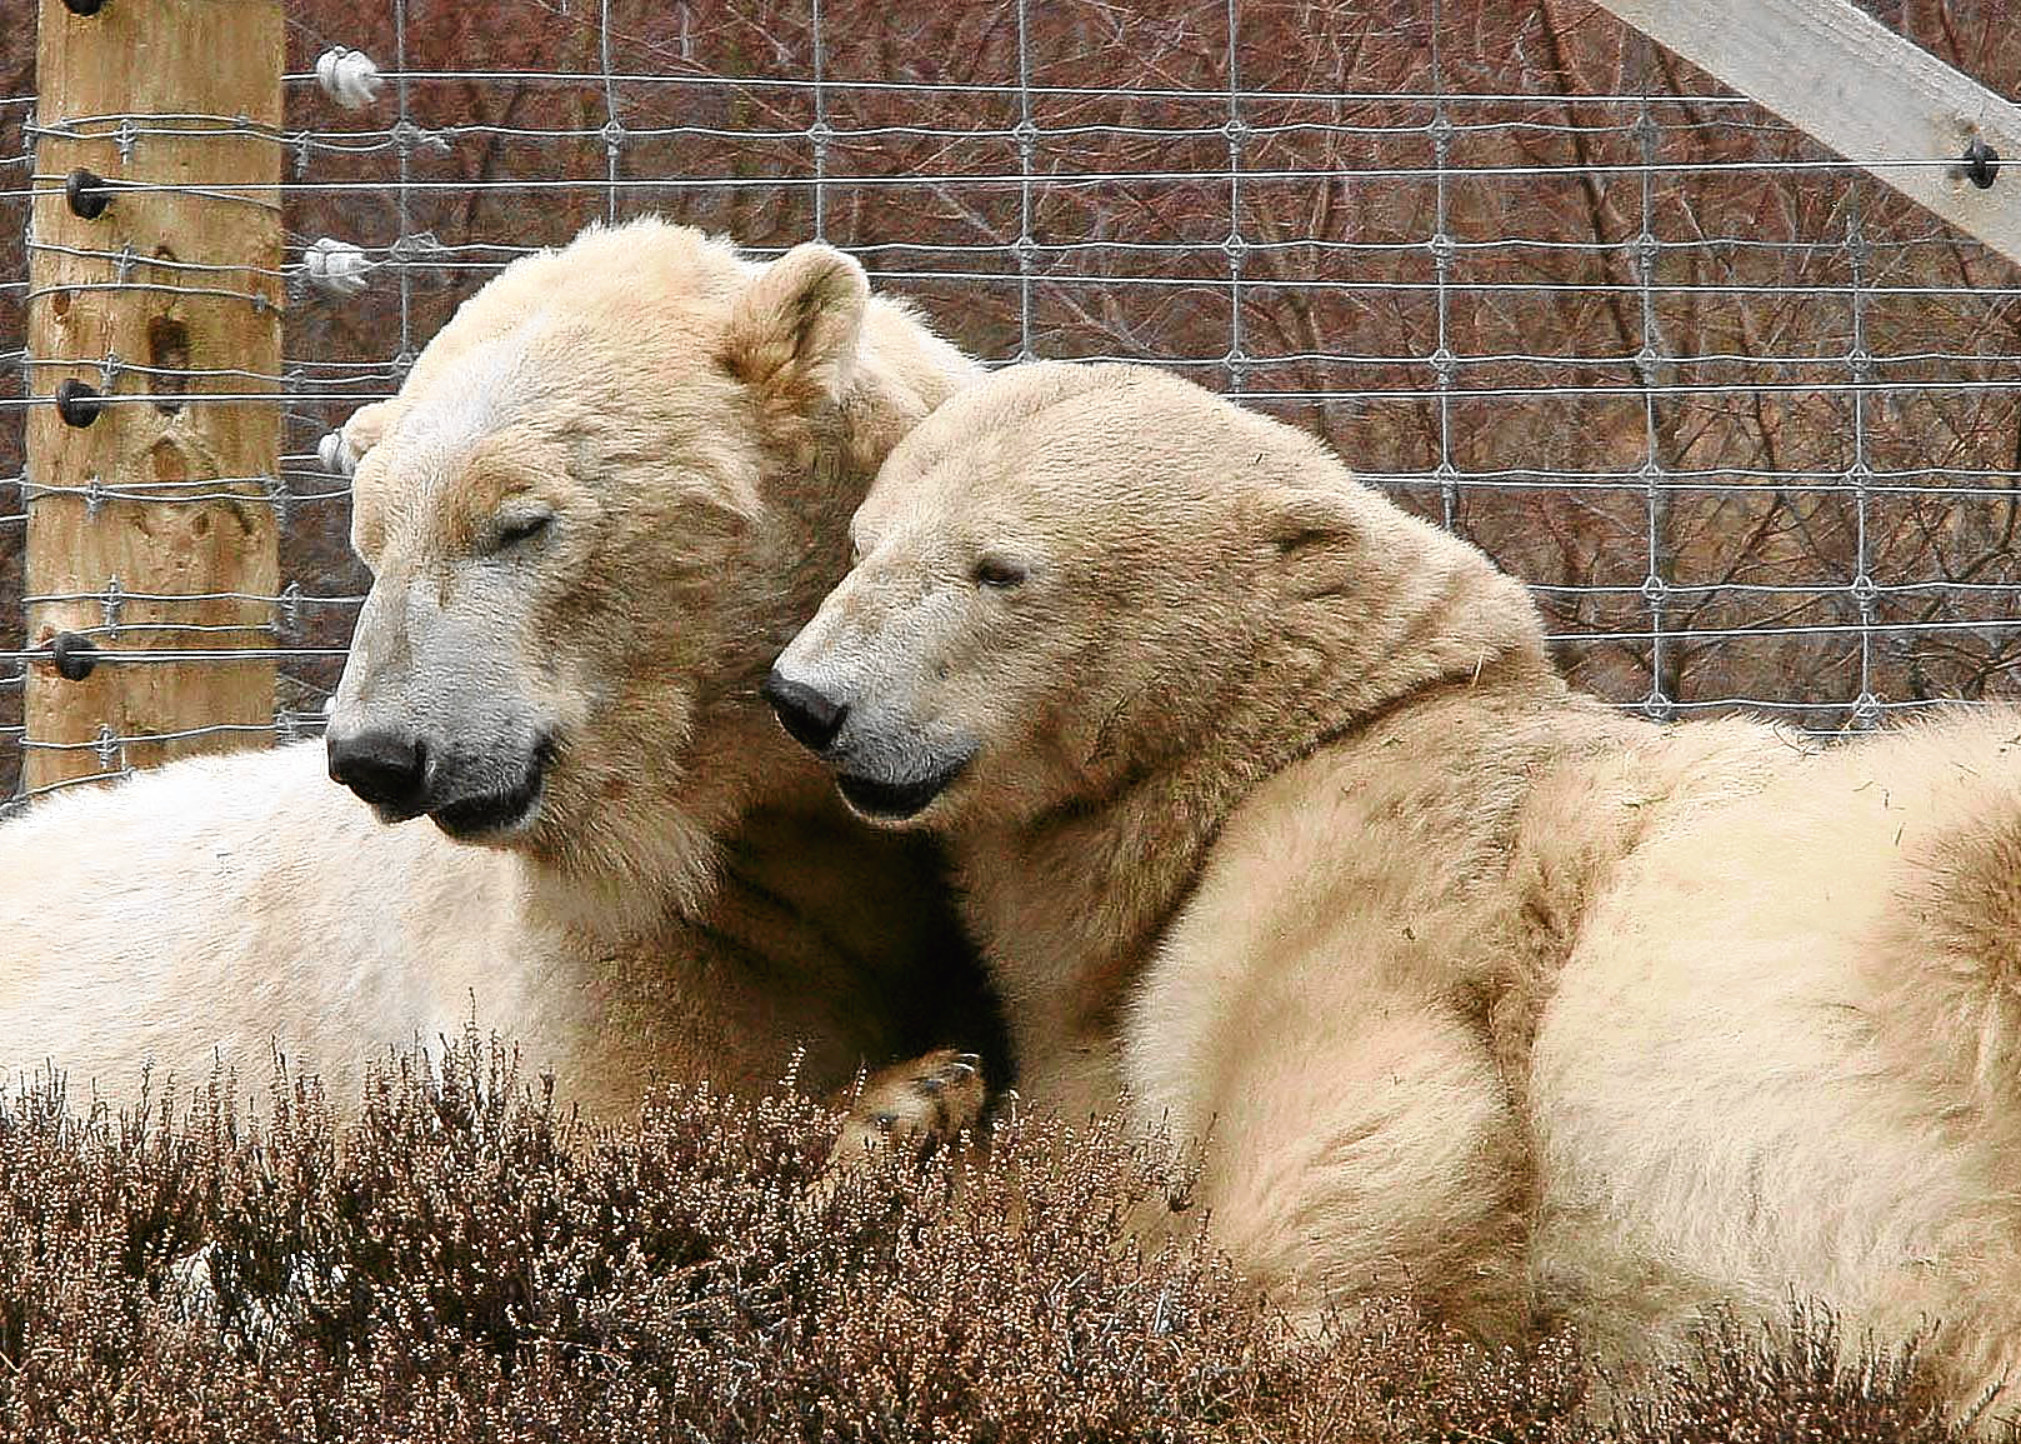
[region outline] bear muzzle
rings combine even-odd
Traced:
[[[493,839],[522,830],[537,814],[554,754],[553,738],[542,734],[519,757],[486,759],[482,766],[457,765],[457,760],[430,747],[424,738],[396,727],[371,728],[353,733],[332,728],[326,739],[329,775],[372,806],[382,822],[394,824],[426,814],[450,837],[467,841]]]
[[[972,742],[938,736],[902,712],[878,705],[874,699],[860,708],[830,693],[825,687],[788,676],[775,666],[760,689],[786,732],[830,766],[842,796],[854,812],[873,822],[902,823],[922,812],[966,771],[978,749]]]

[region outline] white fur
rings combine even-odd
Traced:
[[[566,993],[535,1009],[528,974],[497,963],[526,954],[519,865],[506,853],[450,845],[426,825],[388,829],[326,776],[321,744],[306,742],[261,753],[191,759],[110,787],[57,793],[0,830],[0,853],[16,910],[5,953],[42,964],[0,971],[0,1065],[15,1084],[51,1062],[68,1075],[74,1099],[96,1088],[119,1100],[130,1096],[143,1059],[184,1085],[203,1080],[217,1058],[263,1082],[270,1038],[280,1040],[297,1062],[322,1070],[335,1098],[353,1098],[363,1054],[457,1030],[470,1018],[560,1023]],[[527,1037],[535,1053],[550,1054],[552,1037]]]
[[[554,1068],[565,1096],[600,1112],[632,1108],[655,1073],[747,1089],[778,1079],[803,1047],[805,1085],[836,1088],[863,1066],[987,1032],[929,852],[848,821],[812,765],[778,735],[756,692],[772,653],[843,569],[844,522],[885,451],[974,367],[895,303],[871,299],[859,267],[827,247],[804,247],[763,268],[693,231],[648,219],[520,260],[468,301],[420,357],[399,396],[353,415],[342,448],[360,460],[353,515],[376,577],[331,726],[374,708],[430,731],[430,764],[457,761],[480,788],[510,765],[531,716],[558,739],[538,803],[522,826],[461,846],[423,818],[388,827],[326,775],[321,745],[177,762],[104,791],[58,794],[0,830],[0,880],[14,924],[0,940],[0,1069],[13,1080],[51,1061],[73,1089],[130,1099],[145,1063],[187,1085],[223,1059],[257,1090],[273,1044],[324,1075],[339,1110],[356,1107],[361,1062],[474,1020],[520,1044],[529,1069]],[[485,553],[482,528],[522,485],[555,505],[553,533],[509,560]]]
[[[1026,1099],[1073,1115],[1125,1101],[1142,1126],[1205,1144],[1194,1204],[1245,1272],[1303,1312],[1403,1282],[1482,1336],[1507,1337],[1542,1316],[1573,1321],[1621,1372],[1665,1356],[1715,1304],[1777,1320],[1793,1292],[1841,1311],[1847,1339],[1892,1347],[1921,1332],[1947,1398],[1961,1412],[2021,1370],[2021,711],[1963,713],[1823,751],[1752,720],[1653,727],[1570,691],[1549,665],[1534,604],[1480,553],[1361,487],[1312,439],[1142,367],[1015,367],[952,399],[896,450],[852,525],[862,558],[778,662],[779,677],[847,708],[825,754],[855,798],[903,797],[953,844],[968,912],[1008,1007]]]

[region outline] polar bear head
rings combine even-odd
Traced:
[[[1273,766],[1409,689],[1517,650],[1543,664],[1537,615],[1520,588],[1473,549],[1362,488],[1316,440],[1148,367],[1046,363],[1009,369],[952,399],[895,450],[852,524],[855,566],[781,657],[765,687],[786,729],[828,761],[849,804],[872,820],[1013,825],[1063,810],[1085,811],[1210,749]]]
[[[845,520],[889,446],[970,373],[970,364],[896,305],[871,300],[861,268],[826,246],[804,246],[763,267],[686,228],[650,221],[588,232],[567,248],[518,261],[468,302],[422,355],[399,396],[352,419],[342,450],[357,454],[352,541],[375,575],[331,711],[327,743],[331,773],[393,822],[424,814],[457,838],[520,848],[575,875],[662,885],[706,864],[707,843],[774,781],[784,755],[756,694],[768,660],[845,568]]]

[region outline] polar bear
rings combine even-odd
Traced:
[[[1492,1339],[1551,1315],[1572,1321],[1625,1371],[1661,1354],[1715,1304],[1780,1317],[1791,1293],[1821,1297],[1883,1345],[1921,1334],[1953,1403],[1968,1410],[2021,1360],[2021,713],[1996,708],[1825,750],[1746,719],[1656,727],[1570,690],[1548,661],[1539,617],[1523,589],[1476,550],[1364,489],[1315,439],[1144,367],[1050,363],[1018,367],[953,397],[894,451],[852,525],[856,565],[778,661],[765,687],[787,729],[831,764],[842,794],[863,817],[947,835],[967,913],[1004,998],[1026,1102],[1079,1114],[1124,1103],[1140,1124],[1204,1142],[1193,1202],[1242,1269],[1303,1311],[1406,1280],[1452,1318]]]
[[[518,1043],[527,1069],[553,1069],[562,1095],[603,1113],[632,1107],[653,1074],[748,1089],[780,1079],[802,1047],[801,1084],[817,1090],[937,1044],[986,1045],[991,1014],[929,849],[878,834],[844,814],[817,766],[781,737],[756,692],[772,655],[846,567],[845,521],[891,443],[975,371],[901,303],[871,297],[854,261],[817,244],[761,266],[693,230],[644,219],[518,261],[468,301],[426,350],[397,398],[359,412],[344,432],[355,473],[354,540],[376,575],[329,721],[328,743],[181,761],[110,787],[55,794],[0,829],[0,872],[11,903],[0,954],[0,1065],[14,1081],[52,1061],[72,1092],[130,1096],[146,1064],[185,1083],[206,1077],[219,1053],[252,1082],[266,1077],[270,1043],[322,1075],[336,1107],[355,1108],[361,1067],[386,1049],[477,1023]],[[945,1057],[930,1076],[973,1082],[973,1058]],[[394,741],[408,747],[413,776],[393,777]]]

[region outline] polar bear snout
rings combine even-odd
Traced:
[[[383,823],[394,824],[427,814],[444,832],[457,839],[495,841],[524,831],[533,824],[545,795],[547,776],[556,755],[552,734],[537,731],[523,744],[506,741],[481,749],[458,748],[451,739],[433,739],[397,724],[370,725],[352,730],[333,724],[326,736],[329,776],[372,806]]]
[[[425,811],[426,754],[419,738],[406,730],[384,727],[343,734],[333,727],[326,737],[329,776],[378,810],[387,821],[409,819]]]
[[[533,825],[545,796],[547,776],[555,753],[552,738],[542,737],[517,756],[495,759],[479,775],[462,777],[453,788],[438,789],[427,810],[431,819],[445,834],[462,841],[500,841],[525,832]]]
[[[848,715],[848,705],[831,698],[816,687],[788,679],[776,667],[769,673],[761,692],[788,734],[805,747],[818,754],[826,752],[834,741]]]
[[[946,728],[926,724],[870,687],[871,699],[857,706],[837,695],[865,685],[859,677],[840,684],[791,676],[791,648],[769,675],[762,690],[788,734],[824,760],[832,770],[843,798],[856,813],[870,821],[888,824],[910,821],[935,801],[966,771],[978,751],[976,745]]]

